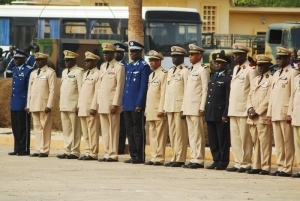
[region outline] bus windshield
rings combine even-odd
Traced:
[[[200,24],[186,23],[164,22],[147,22],[145,29],[145,51],[146,55],[150,50],[155,50],[161,53],[165,56],[171,56],[171,46],[178,46],[182,47],[188,51],[188,45],[192,43],[196,44],[201,45],[201,35]]]
[[[291,34],[293,46],[296,50],[299,50],[300,48],[300,36],[299,38],[300,34],[300,28],[292,28],[291,30]]]

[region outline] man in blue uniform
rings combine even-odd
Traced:
[[[215,62],[215,74],[212,74],[208,85],[208,89],[206,105],[205,112],[205,119],[207,123],[209,144],[210,148],[213,158],[213,162],[210,166],[206,166],[206,169],[225,170],[228,165],[229,161],[229,149],[230,145],[229,126],[228,109],[230,89],[231,76],[227,72],[227,68],[230,61],[225,55],[225,52],[222,50],[221,52],[213,55],[213,58]]]
[[[10,54],[9,54],[7,59],[8,63],[6,70],[6,76],[4,77],[8,78],[12,77],[12,70],[15,65],[14,62],[14,50],[16,50],[15,46],[10,46],[9,49]]]
[[[28,46],[26,46],[23,50],[28,56],[27,55],[26,61],[27,65],[34,67],[35,59],[34,55],[32,55],[30,54],[32,46],[30,45]]]
[[[124,115],[124,113],[123,110],[120,114],[120,122],[119,139],[118,154],[124,154],[125,152],[126,134],[126,129]],[[124,60],[124,53],[128,51],[128,46],[124,43],[115,43],[114,45],[116,48],[114,55],[115,60],[121,63],[126,67],[126,65],[128,65]]]
[[[14,50],[14,54],[13,58],[15,66],[12,70],[12,91],[10,107],[11,111],[11,121],[12,129],[14,137],[14,151],[7,154],[11,155],[16,155],[21,156],[30,154],[30,115],[25,110],[27,102],[27,96],[28,86],[31,70],[32,72],[32,67],[27,65],[25,61],[26,61],[27,54],[19,50]]]
[[[134,41],[129,41],[130,58],[134,61],[130,63],[125,67],[125,83],[122,102],[124,113],[126,128],[129,145],[129,150],[131,158],[123,162],[127,163],[140,164],[145,162],[145,141],[144,123],[145,125],[144,113],[146,101],[146,96],[148,85],[148,78],[151,72],[150,66],[142,59],[142,54],[144,46]]]

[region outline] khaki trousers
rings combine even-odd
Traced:
[[[149,126],[149,137],[151,153],[151,161],[153,162],[157,162],[164,163],[165,157],[165,152],[167,137],[168,134],[167,129],[167,121],[165,120],[159,120],[155,121],[147,121]]]
[[[42,153],[49,154],[50,148],[51,139],[52,123],[52,112],[47,113],[43,112],[32,112],[33,122],[34,131],[35,135],[35,145],[36,153]]]
[[[98,146],[99,142],[99,131],[100,127],[99,122],[99,116],[98,115],[94,116],[80,117],[82,130],[83,135],[85,143],[84,150],[85,148],[85,155],[88,156],[88,155],[94,158],[98,158],[98,154],[99,150]]]
[[[270,171],[271,167],[271,152],[272,148],[271,135],[271,130],[269,125],[265,124],[259,124],[255,125],[250,125],[250,132],[252,137],[253,145],[254,143],[253,163],[253,169],[260,169],[268,171]]]
[[[250,168],[251,166],[251,158],[253,150],[253,145],[250,132],[249,129],[249,125],[246,124],[247,117],[230,117],[230,129],[231,143],[231,147],[235,160],[235,164],[234,166],[239,169],[240,168]]]
[[[120,121],[120,114],[100,114],[100,121],[101,127],[102,139],[104,151],[104,158],[111,158],[117,160],[118,160],[118,153],[119,139],[119,135],[120,125],[119,127]]]
[[[295,126],[293,127],[294,135],[294,139],[295,153],[297,164],[297,165],[300,169],[300,126]]]
[[[61,114],[62,127],[63,131],[64,145],[65,153],[69,155],[70,154],[76,155],[78,158],[80,154],[81,130],[80,119],[75,112],[72,112],[62,111]]]
[[[190,162],[193,163],[197,163],[203,165],[204,165],[205,151],[205,139],[204,132],[203,121],[204,121],[202,116],[195,116],[187,115],[186,117],[188,129],[189,142],[191,151],[191,158]]]
[[[171,162],[184,162],[186,161],[187,149],[188,139],[188,135],[186,119],[181,119],[181,115],[180,112],[174,112],[172,113],[167,113],[169,129],[169,134],[172,150],[173,155],[171,159]]]
[[[273,123],[272,121],[273,128],[275,145],[276,153],[276,158],[278,167],[278,171],[282,171],[288,174],[292,174],[293,161],[294,157],[294,141],[293,130],[291,125],[286,123],[286,121],[274,121]]]

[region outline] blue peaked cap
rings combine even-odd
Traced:
[[[124,43],[114,43],[115,48],[116,46],[116,51],[118,51],[127,52],[128,50],[128,45]]]
[[[26,58],[28,55],[24,52],[18,49],[17,49],[13,51],[14,55],[13,54],[14,59],[16,57],[22,57]]]
[[[139,43],[135,41],[130,41],[129,44],[129,50],[140,50],[144,49],[144,46]]]

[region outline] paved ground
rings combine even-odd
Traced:
[[[102,163],[95,161],[84,161],[61,159],[56,159],[55,155],[63,152],[59,150],[51,150],[50,157],[46,158],[33,158],[26,156],[8,156],[7,152],[12,151],[12,146],[0,146],[0,201],[15,201],[56,200],[63,201],[68,200],[81,201],[106,200],[104,201],[117,200],[159,200],[168,201],[181,200],[185,201],[192,200],[259,200],[275,201],[290,200],[299,200],[300,195],[299,186],[300,179],[272,177],[256,175],[254,176],[241,173],[229,173],[224,171],[208,170],[201,169],[193,170],[178,168],[173,168],[126,164],[122,162],[114,163]],[[120,161],[127,159],[127,155],[120,156]]]

